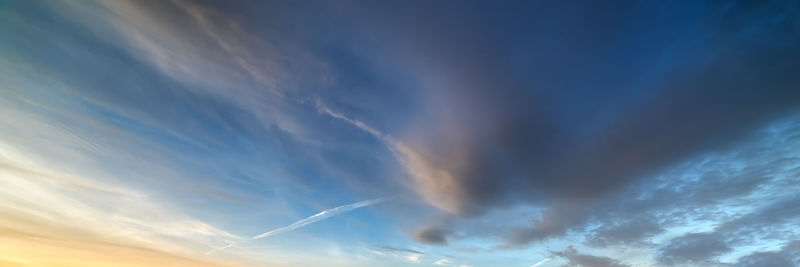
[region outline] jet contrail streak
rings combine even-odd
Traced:
[[[247,240],[253,240],[267,237],[286,232],[326,219],[336,215],[379,203],[388,199],[386,198],[380,198],[378,199],[368,200],[345,205],[325,210],[306,218],[297,221],[289,225],[254,236]],[[206,254],[210,254],[214,252],[219,251],[234,246],[236,241],[225,246],[208,251]]]
[[[537,267],[551,260],[550,258],[546,258],[532,265],[531,267]]]
[[[323,220],[341,213],[376,204],[386,200],[385,198],[381,198],[354,203],[337,207],[323,211],[309,217],[297,221],[289,225],[252,237],[252,239],[258,239],[293,230],[315,222]]]

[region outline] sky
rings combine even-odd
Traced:
[[[443,266],[466,267],[800,266],[800,1],[266,1],[0,0],[0,266]]]

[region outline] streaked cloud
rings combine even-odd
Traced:
[[[432,205],[443,210],[453,213],[459,213],[466,207],[462,207],[456,199],[467,192],[463,192],[452,174],[445,170],[439,169],[423,156],[407,144],[381,132],[358,120],[352,119],[340,113],[335,112],[326,106],[318,102],[317,107],[320,112],[352,125],[361,130],[381,140],[392,153],[397,161],[402,165],[413,180],[414,189]]]
[[[0,192],[0,208],[3,214],[0,225],[3,229],[3,250],[4,260],[37,266],[74,264],[98,266],[110,264],[146,264],[156,266],[208,266],[220,264],[206,261],[198,252],[211,245],[214,239],[238,239],[236,236],[173,210],[166,209],[160,205],[158,200],[138,191],[115,184],[100,183],[93,179],[76,174],[64,173],[47,168],[44,162],[16,149],[12,144],[0,143],[0,172],[4,178]]]
[[[415,254],[425,254],[422,252],[417,250],[406,248],[401,248],[389,246],[381,246],[383,249],[396,252],[403,252]]]

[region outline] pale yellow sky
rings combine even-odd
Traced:
[[[48,224],[4,213],[0,215],[0,265],[5,266],[168,266],[225,266],[223,265],[171,254],[126,243],[122,240],[115,240],[83,230]]]

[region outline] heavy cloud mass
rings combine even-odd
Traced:
[[[454,177],[454,182],[430,188],[431,183],[420,183],[418,191],[452,196],[456,200],[433,204],[460,216],[474,216],[491,207],[521,201],[549,208],[531,230],[521,232],[511,242],[519,245],[565,233],[565,229],[581,221],[590,202],[622,189],[639,179],[688,157],[725,148],[770,121],[795,111],[800,99],[799,80],[795,75],[800,57],[796,48],[800,38],[796,33],[796,19],[798,10],[793,4],[785,2],[767,4],[756,8],[740,3],[723,6],[703,6],[685,11],[693,17],[675,21],[673,16],[689,16],[682,12],[659,6],[632,5],[624,8],[596,3],[569,10],[582,15],[556,19],[562,27],[557,32],[540,25],[515,25],[533,34],[548,33],[545,41],[527,36],[504,36],[509,42],[496,42],[490,26],[452,32],[432,26],[419,33],[430,38],[409,38],[407,46],[424,51],[447,51],[442,53],[431,53],[410,63],[420,62],[419,69],[436,69],[438,76],[421,74],[421,85],[431,94],[430,115],[422,122],[426,127],[410,135],[410,143],[433,165]],[[442,25],[446,21],[470,17],[480,25],[518,22],[513,18],[544,17],[568,7],[539,4],[532,9],[496,8],[503,16],[494,17],[480,12],[443,12],[445,17],[424,15],[445,8],[432,4],[420,10],[409,8],[424,14],[400,25]],[[636,57],[619,49],[620,41],[635,42],[641,36],[664,39],[662,44],[647,43]],[[536,61],[518,69],[507,53],[522,55]],[[570,45],[575,37],[591,48],[579,49],[555,49],[562,45]],[[743,17],[764,22],[756,25],[741,22]],[[583,32],[588,27],[604,33],[594,35]],[[644,70],[637,67],[643,64],[660,66]],[[652,11],[662,12],[659,16],[643,18]],[[435,175],[421,179],[442,179]],[[591,70],[589,76],[578,70]]]
[[[0,178],[0,219],[0,265],[80,265],[96,257],[98,265],[167,266],[538,266],[796,266],[800,264],[800,25],[800,2],[796,1],[477,1],[166,1],[90,0],[73,2],[21,1],[0,4]]]

